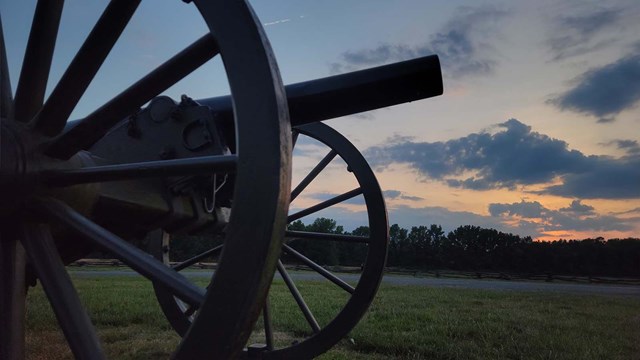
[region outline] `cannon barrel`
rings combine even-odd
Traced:
[[[443,85],[440,64],[437,54],[424,57],[372,68],[289,85],[284,88],[287,95],[290,117],[292,126],[296,126],[390,106],[441,95],[443,91]],[[210,106],[219,119],[230,119],[232,115],[232,107],[230,95],[197,100],[200,104]]]
[[[436,54],[419,58],[323,78],[292,84],[285,86],[290,117],[292,127],[330,119],[442,95],[443,91],[443,84],[439,58]],[[233,120],[232,100],[230,95],[196,100],[200,104],[209,106],[216,115],[217,120],[223,123]],[[71,121],[67,123],[66,132],[76,125],[80,121]]]

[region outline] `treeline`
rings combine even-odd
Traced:
[[[416,226],[406,230],[395,224],[390,227],[390,239],[387,266],[425,270],[445,269],[471,271],[488,271],[541,274],[545,273],[588,276],[640,277],[640,239],[634,238],[605,240],[601,238],[578,240],[563,240],[548,242],[532,241],[531,237],[526,237],[470,225],[461,226],[446,234],[440,225]],[[323,265],[357,265],[362,263],[366,252],[366,245],[345,242],[300,240],[291,241],[291,246],[299,250],[315,261]],[[289,225],[290,230],[366,236],[370,233],[368,227],[360,227],[351,232],[347,232],[332,219],[320,218],[307,225],[297,221]]]
[[[390,227],[390,238],[387,267],[421,270],[449,270],[502,272],[528,274],[629,277],[640,278],[640,239],[634,238],[606,240],[602,238],[545,242],[534,241],[530,238],[471,225],[461,226],[446,234],[440,225],[416,226],[406,229],[395,224]],[[290,246],[320,265],[362,266],[367,253],[367,244],[344,241],[333,241],[298,239],[293,238],[286,241]],[[180,261],[202,253],[221,243],[223,239],[209,230],[193,236],[173,236],[171,242],[170,257],[172,261]],[[369,236],[369,227],[362,226],[348,232],[333,219],[319,218],[308,225],[299,220],[289,224],[287,230],[362,236]],[[300,259],[285,254],[284,261],[288,263],[301,263]],[[93,252],[89,257],[112,257],[109,253]],[[148,238],[136,244],[146,250]],[[214,257],[203,261],[215,261]]]

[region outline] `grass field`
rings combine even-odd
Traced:
[[[351,333],[349,337],[320,358],[327,359],[631,359],[640,359],[640,298],[562,295],[555,293],[518,293],[419,287],[383,286],[367,316]],[[108,357],[114,359],[167,359],[180,341],[168,324],[154,298],[151,286],[146,280],[136,277],[74,277],[74,281],[98,331]],[[27,350],[29,359],[65,359],[72,358],[40,286],[29,291],[27,322]],[[282,281],[275,281],[270,296],[277,342],[283,345],[309,333],[309,329]],[[333,286],[318,282],[301,282],[298,287],[321,325],[326,324],[345,301],[346,295]],[[262,342],[257,329],[256,341]]]

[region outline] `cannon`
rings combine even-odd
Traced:
[[[354,145],[322,120],[440,95],[443,91],[439,61],[436,55],[283,87],[267,37],[252,10],[245,0],[192,0],[181,6],[195,6],[210,31],[84,118],[69,122],[70,115],[139,5],[140,0],[112,0],[48,97],[44,97],[62,9],[62,0],[38,0],[14,96],[8,74],[5,45],[0,18],[0,192],[0,359],[24,359],[25,294],[30,285],[40,282],[76,359],[104,359],[98,338],[64,266],[96,249],[106,251],[151,281],[163,312],[182,340],[172,356],[177,359],[254,357],[269,359],[314,357],[328,350],[358,323],[375,295],[382,277],[388,240],[388,221],[382,193],[371,169]],[[315,270],[347,295],[344,307],[327,323],[319,324],[280,258],[283,254]],[[367,209],[368,236],[313,233],[288,229],[288,223],[358,197]],[[291,240],[323,243],[346,242],[361,245],[362,269],[357,284],[347,282],[293,247]],[[280,274],[310,328],[300,339],[283,345],[276,343],[268,294],[276,270]],[[231,95],[197,100],[185,96],[174,100],[161,93],[217,55],[223,60]],[[352,178],[353,189],[289,214],[289,204],[320,178],[319,174],[336,162]],[[222,241],[190,259],[175,264],[169,257],[173,234],[196,231],[212,227]],[[305,138],[324,148],[327,154],[291,189],[293,146]],[[208,257],[216,257],[217,267],[206,289],[197,286],[179,272]],[[247,344],[260,318],[264,346]],[[135,247],[133,241],[150,234],[149,248]]]

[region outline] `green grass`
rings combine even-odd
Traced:
[[[625,359],[640,359],[640,299],[635,298],[535,293],[500,292],[405,286],[383,286],[367,316],[348,336],[329,352],[323,355],[323,359]],[[74,276],[74,281],[96,327],[108,357],[116,359],[167,359],[179,341],[164,318],[147,281],[136,277],[100,278]],[[40,286],[29,291],[27,322],[27,349],[29,359],[67,359],[71,356]],[[285,345],[309,333],[309,328],[282,281],[275,281],[270,295],[277,344]],[[301,282],[298,287],[321,325],[326,324],[341,307],[347,294],[334,286],[318,282]],[[254,341],[262,342],[259,325]]]

